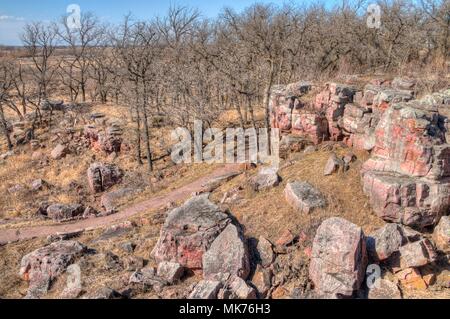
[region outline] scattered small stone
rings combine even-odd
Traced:
[[[264,268],[259,265],[258,265],[253,276],[252,281],[252,282],[257,289],[260,297],[263,298],[265,297],[272,286],[272,280],[273,274],[271,269],[269,268]]]
[[[279,185],[280,179],[276,169],[272,167],[265,167],[260,170],[257,175],[253,177],[250,181],[250,184],[254,190],[255,191],[260,191],[274,187]]]
[[[260,262],[263,267],[267,267],[270,266],[275,259],[275,254],[273,250],[273,246],[271,242],[265,238],[261,236],[258,241],[257,250],[259,257]]]
[[[58,160],[65,157],[68,153],[68,148],[65,146],[61,144],[59,144],[52,150],[51,155],[51,156],[54,160]]]
[[[124,268],[128,271],[135,271],[143,268],[144,266],[144,260],[142,257],[136,256],[130,255],[132,256],[126,256],[124,259]]]
[[[338,158],[336,154],[333,153],[328,160],[324,169],[324,175],[327,176],[331,175],[336,172],[338,172],[340,168],[344,166],[344,162],[340,159]]]
[[[136,247],[136,245],[134,243],[130,242],[126,242],[122,244],[120,245],[122,246],[120,246],[122,250],[128,253],[133,253]]]
[[[426,290],[428,287],[426,283],[423,279],[421,275],[419,270],[415,268],[408,268],[396,273],[396,275],[399,280],[400,284],[406,288],[410,289],[421,290]]]
[[[36,179],[38,180],[34,180],[31,184],[31,190],[35,191],[39,191],[50,187],[50,184],[44,180],[40,179]]]
[[[145,289],[152,289],[157,292],[160,292],[168,283],[163,279],[157,276],[154,267],[146,267],[142,269],[137,271],[136,271],[131,275],[129,280],[129,284],[135,286],[139,286]]]

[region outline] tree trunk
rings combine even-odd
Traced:
[[[0,120],[4,133],[7,143],[8,149],[11,150],[12,150],[13,146],[12,142],[10,138],[7,125],[6,120],[4,116],[3,108],[0,104]]]
[[[268,133],[268,150],[270,155],[271,153],[271,145],[270,124],[270,98],[274,75],[274,63],[271,59],[270,64],[270,70],[268,75],[268,79],[266,87],[264,91],[264,103],[263,101],[265,112],[265,123]]]

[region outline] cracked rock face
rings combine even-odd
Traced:
[[[419,229],[437,224],[442,216],[446,214],[450,205],[450,145],[447,140],[447,110],[450,103],[450,89],[426,97],[421,100],[404,103],[394,103],[384,112],[375,131],[375,145],[371,157],[362,167],[364,193],[369,195],[371,204],[377,215],[389,222],[396,222]]]
[[[334,217],[324,221],[318,229],[313,243],[312,256],[309,271],[310,277],[314,284],[316,291],[320,294],[331,297],[338,297],[351,296],[353,292],[359,289],[364,279],[367,263],[367,255],[364,235],[361,228],[341,218]]]
[[[235,275],[246,280],[250,272],[249,254],[246,242],[243,236],[241,229],[233,224],[229,224],[212,243],[210,247],[203,256],[203,274],[205,278],[214,278],[214,276],[221,273],[226,274]]]
[[[116,166],[111,164],[93,163],[89,168],[87,172],[88,181],[90,188],[93,193],[99,193],[104,191],[119,183],[124,173]]]
[[[220,208],[208,200],[207,195],[202,195],[190,199],[183,205],[171,211],[168,216],[161,230],[160,237],[152,252],[152,256],[159,262],[167,261],[172,262],[176,262],[185,267],[191,269],[202,269],[202,261],[203,255],[210,247],[213,242],[231,221],[230,217],[219,209]]]
[[[20,270],[20,274],[24,280],[29,281],[29,286],[27,298],[39,298],[44,296],[47,292],[50,286],[51,282],[64,272],[75,260],[75,259],[88,249],[85,246],[76,241],[60,241],[38,249],[24,256],[21,261]]]

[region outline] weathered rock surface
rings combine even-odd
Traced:
[[[450,205],[450,146],[447,142],[445,126],[447,122],[446,112],[450,96],[450,89],[427,97],[421,100],[404,103],[394,103],[385,110],[375,131],[376,141],[371,157],[364,165],[362,170],[364,191],[369,195],[371,204],[374,210],[379,216],[387,221],[401,223],[418,229],[437,224],[442,215],[446,213]]]
[[[102,192],[106,190],[120,182],[123,175],[123,173],[116,165],[108,164],[97,163],[93,163],[88,169],[87,173],[88,181],[90,188],[93,193],[97,193]]]
[[[38,249],[24,256],[21,261],[20,270],[20,274],[24,280],[29,281],[29,288],[27,297],[32,298],[39,298],[44,296],[47,292],[52,281],[64,272],[69,265],[73,263],[76,258],[86,251],[86,247],[83,245],[75,241],[60,241]]]
[[[275,259],[276,256],[273,250],[273,246],[271,242],[265,238],[261,236],[258,241],[257,247],[257,251],[259,259],[260,264],[264,267],[266,267],[270,266]]]
[[[209,248],[203,256],[203,276],[207,279],[212,278],[216,275],[221,273],[233,275],[246,279],[250,272],[250,268],[249,255],[247,245],[242,233],[242,230],[233,224],[229,224],[212,243]]]
[[[353,292],[359,289],[363,281],[367,264],[367,255],[364,235],[361,228],[349,222],[344,219],[335,217],[325,220],[318,229],[313,243],[312,256],[309,271],[310,277],[314,284],[316,290],[322,294],[337,297],[351,296]]]
[[[374,286],[373,288],[369,289],[368,295],[368,299],[402,299],[402,296],[400,291],[396,283],[393,282],[386,279],[385,279],[380,278],[375,281]]]
[[[209,280],[203,280],[196,284],[196,285],[193,290],[189,296],[189,299],[216,299],[219,291],[223,284],[219,281]]]
[[[166,280],[169,284],[173,284],[180,280],[182,277],[184,273],[184,267],[181,265],[177,263],[169,262],[161,262],[158,266],[157,271],[157,275],[162,278]]]
[[[382,261],[388,259],[393,253],[397,252],[402,245],[404,240],[400,226],[396,224],[387,224],[368,236],[366,242],[369,255],[376,261]]]
[[[159,262],[167,261],[172,262],[176,262],[189,269],[202,269],[202,261],[203,255],[210,247],[212,243],[222,231],[231,221],[230,217],[221,211],[216,205],[209,201],[206,195],[193,197],[183,205],[171,211],[168,216],[161,230],[160,237],[152,252],[152,256]]]
[[[58,144],[51,152],[51,156],[54,160],[58,160],[64,157],[68,154],[68,150],[67,147],[61,144]]]
[[[324,171],[324,176],[328,176],[339,171],[339,170],[343,169],[344,165],[344,162],[340,159],[338,158],[336,154],[333,153],[328,160],[325,166]]]
[[[259,191],[277,186],[279,185],[280,179],[276,169],[272,167],[267,167],[261,169],[256,176],[253,177],[250,181],[250,183],[252,187],[255,191]]]
[[[407,244],[399,249],[400,255],[400,266],[402,269],[423,266],[429,263],[434,261],[436,258],[436,254],[435,249],[432,242],[428,239],[424,239],[417,242]]]
[[[294,182],[288,183],[285,189],[285,197],[288,203],[295,209],[301,212],[306,213],[310,213],[316,208],[322,208],[326,206],[326,201],[322,193],[316,189],[310,184],[306,182],[299,182],[298,181]]]
[[[437,248],[441,251],[445,253],[450,253],[450,216],[446,216],[442,217],[438,225],[435,227],[433,235],[433,239],[435,243]]]
[[[76,204],[69,205],[63,204],[53,204],[48,207],[46,211],[47,213],[47,217],[52,219],[55,221],[66,221],[81,218],[84,212],[84,208],[82,205]]]
[[[130,276],[129,281],[129,285],[135,286],[146,289],[152,289],[157,292],[161,291],[164,287],[168,285],[168,282],[162,278],[156,275],[155,269],[151,267],[145,267],[140,270],[136,271]]]

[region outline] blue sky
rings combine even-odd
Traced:
[[[220,12],[223,7],[228,6],[238,10],[244,9],[256,1],[254,0],[179,0],[175,1],[153,0],[0,0],[0,44],[16,45],[20,43],[20,34],[23,27],[27,22],[36,20],[43,21],[51,21],[65,14],[68,4],[78,4],[82,11],[89,11],[93,12],[104,21],[108,21],[114,23],[121,21],[124,15],[130,12],[136,17],[144,19],[164,14],[172,3],[198,8],[204,16],[214,17]],[[259,0],[258,2],[282,4],[284,0]],[[295,2],[318,2],[313,0],[303,0],[301,1],[289,0]],[[325,2],[335,2],[334,1],[323,1]]]

